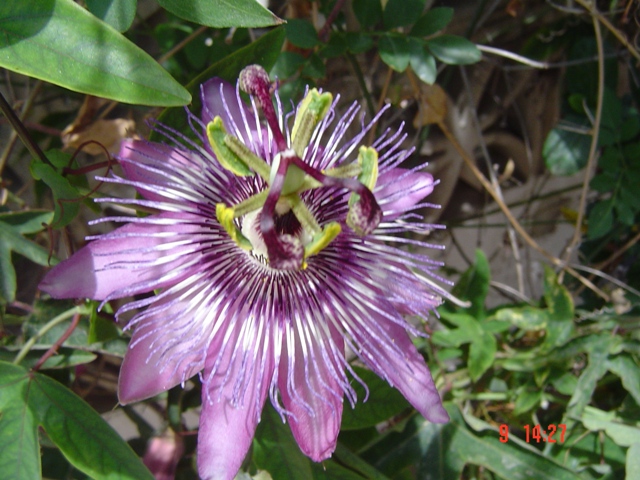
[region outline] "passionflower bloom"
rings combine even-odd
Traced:
[[[46,274],[40,288],[55,298],[85,297],[106,301],[156,291],[154,295],[125,304],[117,313],[137,311],[126,326],[134,332],[121,369],[118,395],[122,405],[162,393],[200,372],[203,388],[198,447],[198,469],[203,479],[226,479],[234,477],[248,451],[267,396],[291,429],[302,451],[316,462],[328,458],[335,449],[345,396],[353,407],[357,398],[350,381],[358,379],[344,356],[347,349],[397,389],[430,422],[449,420],[424,360],[408,336],[421,334],[405,317],[426,314],[440,304],[445,291],[434,282],[438,265],[421,251],[429,245],[403,234],[427,229],[415,211],[435,185],[430,174],[399,167],[412,152],[402,149],[403,129],[386,131],[369,146],[361,145],[379,115],[352,137],[347,133],[360,111],[355,104],[339,116],[332,95],[311,88],[292,114],[286,117],[264,69],[254,65],[243,70],[237,87],[215,78],[201,86],[202,117],[188,116],[202,146],[162,125],[155,125],[174,146],[127,139],[118,156],[125,178],[113,175],[99,180],[136,188],[140,199],[101,198],[96,201],[132,204],[156,212],[147,216],[98,219],[127,223],[111,233],[90,237],[90,243]],[[241,91],[249,94],[250,103],[243,102]]]

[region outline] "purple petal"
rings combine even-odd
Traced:
[[[312,338],[310,342],[301,341],[296,333],[295,345],[289,345],[283,349],[289,358],[280,362],[280,369],[278,382],[284,408],[291,414],[288,418],[291,430],[302,452],[316,462],[329,458],[335,449],[341,421],[343,406],[343,390],[337,379],[343,369],[338,360],[333,360],[329,342],[334,342],[334,350],[344,354],[344,342],[340,334],[332,328],[333,335],[331,339],[322,338],[316,331],[316,339]],[[305,352],[302,347],[303,343],[308,350]]]
[[[150,223],[130,223],[99,239],[91,242],[66,260],[58,264],[46,274],[39,287],[43,291],[55,298],[87,298],[103,300],[113,293],[133,286],[135,291],[122,292],[122,296],[148,291],[162,287],[162,277],[167,273],[174,271],[186,262],[185,257],[170,261],[162,261],[162,258],[180,251],[186,247],[175,247],[170,250],[156,248],[164,243],[187,239],[199,226],[180,223],[189,217],[185,214],[165,214],[147,218],[152,219],[173,218],[177,219],[173,225],[158,225]],[[152,280],[158,280],[157,284],[150,287],[141,285]],[[153,236],[161,233],[174,234],[173,236]],[[140,283],[140,288],[134,287]]]
[[[118,395],[120,403],[124,405],[154,396],[184,382],[203,369],[207,342],[210,326],[201,316],[207,313],[199,311],[192,312],[192,299],[170,299],[148,308],[145,319],[137,325],[122,365],[119,378]]]
[[[423,358],[414,346],[404,328],[386,319],[380,318],[371,320],[376,321],[381,330],[380,332],[367,328],[366,323],[354,334],[355,339],[362,348],[361,354],[364,361],[369,365],[371,369],[400,391],[409,402],[428,420],[434,423],[445,423],[450,419],[443,405],[429,370]]]
[[[201,163],[194,153],[165,145],[138,140],[124,140],[121,145],[119,160],[127,178],[131,181],[139,183],[145,187],[135,186],[138,193],[147,199],[155,201],[166,201],[167,197],[161,193],[162,189],[166,189],[174,179],[175,174],[173,169],[180,170],[193,170],[198,171],[202,168]]]
[[[205,367],[197,455],[199,476],[204,480],[231,480],[236,475],[251,444],[274,370],[273,354],[267,342],[253,331],[244,336],[244,340],[256,342],[250,347],[254,352],[245,350],[238,332],[242,327],[241,322],[233,319],[236,328],[230,338],[224,338],[224,327],[210,345]]]
[[[234,125],[244,131],[244,118],[250,121],[255,117],[246,106],[238,100],[236,88],[229,83],[218,78],[215,78],[208,81],[201,86],[201,99],[203,108],[201,117],[203,122],[206,124],[213,120],[216,115],[221,117],[227,130],[234,128]]]
[[[374,194],[380,205],[384,213],[384,220],[389,221],[408,211],[433,191],[434,183],[432,175],[425,172],[413,172],[399,168],[393,168],[380,174]]]

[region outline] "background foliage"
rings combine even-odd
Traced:
[[[445,303],[437,318],[417,319],[431,335],[416,341],[427,359],[452,419],[447,425],[432,425],[419,416],[396,390],[356,364],[354,368],[371,390],[369,401],[345,410],[339,444],[332,459],[316,465],[300,452],[288,429],[268,405],[245,463],[245,477],[284,479],[633,479],[640,470],[640,247],[638,186],[640,182],[640,99],[639,44],[640,6],[631,0],[556,2],[513,0],[458,2],[420,0],[272,1],[268,9],[252,0],[140,0],[94,1],[26,0],[0,3],[0,54],[2,106],[0,156],[0,471],[9,478],[96,479],[154,478],[139,459],[154,452],[155,441],[168,447],[163,469],[179,478],[196,478],[194,416],[199,411],[199,380],[133,407],[116,407],[130,426],[126,441],[100,416],[116,406],[115,377],[129,339],[113,321],[114,303],[97,315],[95,301],[57,302],[36,292],[44,268],[83,243],[85,220],[101,213],[90,199],[106,194],[93,180],[94,171],[105,172],[123,136],[149,135],[143,120],[148,115],[187,133],[183,104],[198,112],[198,84],[214,75],[233,81],[246,64],[260,63],[279,79],[284,106],[300,98],[306,85],[318,85],[364,103],[370,115],[385,101],[394,104],[392,122],[406,121],[416,165],[431,159],[438,138],[454,155],[441,174],[446,231],[433,242],[468,235],[469,223],[452,205],[467,198],[454,188],[460,177],[479,191],[483,206],[467,218],[482,220],[490,209],[500,210],[504,247],[520,281],[515,288],[492,279],[493,258],[478,250],[466,269],[452,265],[446,273],[457,282],[453,293],[470,303],[466,309]],[[535,200],[527,195],[507,204],[503,193],[529,182],[574,175],[577,201],[547,223],[569,226],[569,237],[543,248],[533,233],[538,224],[516,207]],[[534,104],[521,103],[517,80],[523,75],[551,74],[557,102],[531,91]],[[490,141],[503,133],[525,138],[529,163],[525,169],[516,157],[494,162],[500,151]],[[533,284],[525,284],[521,270],[537,266],[540,272]],[[501,130],[483,131],[491,114]],[[490,228],[486,222],[476,230],[478,240]],[[475,95],[476,86],[488,84],[487,94]],[[562,203],[566,190],[548,194]],[[533,105],[541,106],[538,118],[529,116]],[[468,146],[471,137],[478,137],[477,149]],[[523,262],[534,251],[538,261]]]

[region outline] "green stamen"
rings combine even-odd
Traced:
[[[224,143],[236,156],[240,158],[242,162],[266,181],[269,182],[270,166],[262,159],[249,150],[249,148],[237,138],[228,134],[224,138]]]
[[[292,195],[287,198],[295,216],[298,220],[303,228],[313,237],[321,233],[322,229],[303,201],[296,195]]]
[[[252,251],[253,247],[250,241],[243,235],[234,222],[234,208],[228,207],[222,203],[218,203],[216,206],[216,217],[221,225],[236,244],[241,248],[248,251]]]
[[[240,157],[233,152],[228,146],[224,138],[228,136],[221,117],[217,116],[207,126],[207,136],[211,146],[216,156],[218,161],[224,168],[238,176],[251,176],[253,173]]]
[[[320,94],[317,89],[312,89],[303,100],[296,115],[291,135],[293,149],[298,157],[302,158],[304,152],[318,123],[323,119],[330,110],[333,99],[331,94],[327,92]]]
[[[331,222],[320,232],[314,236],[311,242],[305,246],[304,259],[317,254],[329,245],[341,232],[341,227],[339,223],[335,222]]]
[[[326,175],[336,178],[351,178],[359,176],[362,172],[362,168],[360,164],[354,162],[338,167],[329,169],[322,172]]]
[[[375,187],[378,176],[378,152],[372,147],[361,146],[358,155],[357,164],[361,167],[361,171],[358,175],[357,179],[368,189],[372,192]],[[349,205],[352,206],[359,198],[358,194],[352,193],[349,200]]]
[[[268,190],[264,190],[256,194],[255,194],[236,205],[232,209],[234,218],[239,218],[245,215],[254,211],[262,208],[265,202],[268,195]]]

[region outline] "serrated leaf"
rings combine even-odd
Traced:
[[[110,26],[100,20],[71,0],[23,0],[18,2],[0,2],[0,65],[10,70],[55,84],[71,90],[127,103],[155,106],[182,105],[189,103],[191,99],[187,91],[179,84],[150,56]]]
[[[453,17],[454,11],[452,8],[446,7],[436,7],[428,11],[422,16],[418,20],[413,26],[409,35],[423,37],[433,35],[446,27],[451,21]]]
[[[137,0],[112,0],[108,1],[102,0],[86,0],[86,4],[88,9],[91,13],[111,26],[119,32],[124,32],[129,29],[135,17],[137,4]]]
[[[10,478],[40,478],[40,454],[37,439],[37,427],[41,426],[50,438],[74,467],[92,477],[107,480],[153,480],[153,477],[126,442],[84,401],[62,385],[48,377],[5,362],[0,363],[0,456],[3,474]],[[27,470],[36,474],[23,475]],[[7,454],[9,448],[13,454]]]
[[[393,69],[399,72],[405,71],[410,62],[410,48],[408,38],[402,36],[388,35],[383,35],[379,41],[379,53],[382,60]]]
[[[27,211],[29,212],[8,213],[0,214],[0,298],[11,303],[15,298],[17,286],[16,281],[16,275],[11,256],[12,252],[17,253],[40,265],[48,265],[49,251],[22,235],[31,234],[44,230],[42,224],[49,224],[53,217],[53,212],[43,211]]]
[[[283,20],[278,17],[255,0],[157,0],[161,6],[178,17],[203,25],[216,28],[237,27],[263,27],[282,24]]]
[[[427,45],[432,54],[444,63],[454,65],[464,65],[476,63],[481,59],[481,53],[474,43],[463,37],[452,35],[442,35],[427,41]]]
[[[280,27],[269,32],[247,46],[240,49],[212,65],[193,79],[186,87],[188,91],[193,97],[191,111],[198,116],[202,107],[200,96],[200,85],[212,77],[219,77],[227,81],[235,83],[241,70],[249,64],[260,64],[268,71],[272,68],[278,57],[285,39],[284,29]],[[163,111],[158,118],[159,122],[187,135],[192,134],[183,108],[171,108]],[[151,135],[151,141],[163,141],[164,137],[154,131]]]
[[[359,429],[373,426],[398,414],[409,406],[403,395],[373,372],[359,367],[353,367],[354,371],[367,386],[369,397],[367,401],[363,402],[366,394],[363,386],[355,380],[352,385],[357,394],[358,402],[353,410],[349,406],[345,406],[342,419],[341,430]]]

